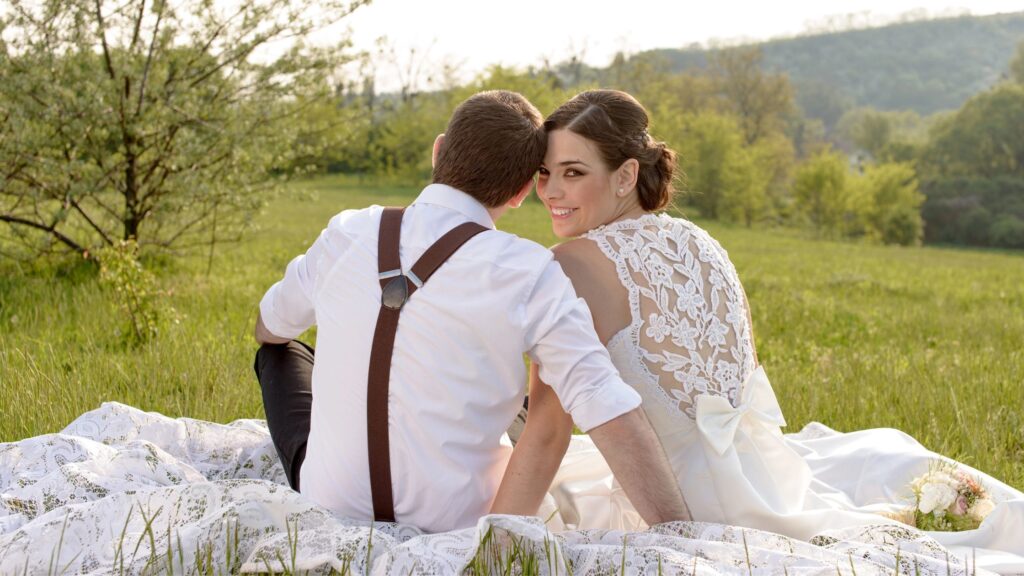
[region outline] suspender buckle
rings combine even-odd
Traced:
[[[401,309],[409,298],[409,291],[407,279],[404,275],[400,275],[389,281],[382,292],[382,305],[389,309],[397,311]]]

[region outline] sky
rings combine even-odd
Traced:
[[[826,27],[829,21],[845,21],[850,14],[855,23],[888,21],[917,10],[933,16],[971,13],[977,15],[1024,11],[1024,0],[816,0],[790,0],[762,1],[714,0],[699,2],[660,0],[517,0],[513,2],[488,0],[375,0],[342,21],[341,28],[350,28],[355,49],[377,52],[382,37],[396,54],[378,65],[378,88],[391,90],[399,83],[400,71],[419,68],[420,82],[446,64],[455,66],[461,80],[467,80],[493,63],[521,67],[540,64],[546,59],[556,63],[576,54],[592,65],[606,66],[617,51],[632,53],[654,48],[681,48],[692,44],[735,43],[791,36]]]

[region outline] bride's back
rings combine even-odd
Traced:
[[[696,397],[701,393],[723,396],[735,407],[741,385],[757,366],[746,299],[736,271],[724,249],[707,232],[685,219],[649,214],[635,219],[622,220],[591,230],[584,237],[556,248],[557,257],[592,312],[598,332],[625,378],[629,373],[649,382],[651,390],[639,390],[647,399],[653,397],[677,416],[684,414],[694,419]],[[630,382],[639,389],[641,382]]]

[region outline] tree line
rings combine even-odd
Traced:
[[[960,110],[927,116],[862,108],[848,110],[831,126],[803,112],[797,88],[785,74],[765,71],[763,52],[757,46],[710,50],[706,67],[679,71],[660,53],[619,54],[607,68],[590,67],[578,56],[525,69],[494,66],[467,83],[455,81],[450,67],[431,70],[437,80],[427,90],[417,78],[428,63],[405,58],[400,89],[381,94],[375,87],[374,59],[364,57],[361,71],[343,74],[341,66],[358,58],[345,43],[317,48],[301,40],[324,23],[340,20],[366,2],[343,0],[313,3],[309,0],[259,0],[232,8],[201,0],[187,0],[172,6],[160,0],[53,0],[43,3],[14,0],[0,19],[0,147],[0,253],[17,256],[70,250],[88,255],[130,240],[143,248],[176,251],[208,247],[240,238],[267,195],[289,178],[323,172],[342,172],[390,182],[421,183],[430,176],[429,149],[455,105],[475,91],[498,88],[522,92],[546,114],[577,92],[592,87],[618,88],[634,94],[651,112],[651,134],[680,153],[679,205],[684,213],[751,226],[806,226],[822,236],[909,245],[924,241],[1024,248],[1024,47],[1019,48],[1004,81],[972,97]],[[266,48],[286,38],[290,47],[270,58]],[[403,57],[390,52],[393,65]]]
[[[503,88],[521,91],[546,114],[577,92],[591,87],[610,87],[629,91],[649,109],[652,120],[651,133],[679,152],[682,170],[679,204],[685,213],[747,225],[784,225],[809,227],[823,237],[848,238],[891,244],[945,243],[1024,248],[1024,195],[1024,44],[1020,45],[1003,81],[969,99],[961,109],[925,116],[912,111],[882,111],[863,107],[846,110],[831,127],[801,110],[796,89],[785,74],[765,72],[762,52],[757,46],[722,49],[708,53],[706,67],[678,72],[660,54],[618,55],[607,68],[586,67],[579,58],[522,71],[494,66],[471,82],[422,92],[405,87],[396,94],[377,95],[367,83],[340,88],[337,109],[356,119],[346,143],[311,161],[314,170],[356,173],[405,182],[420,182],[429,175],[428,145],[457,101],[480,89]]]

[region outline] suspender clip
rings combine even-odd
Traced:
[[[397,311],[401,309],[409,298],[409,291],[407,279],[404,275],[400,275],[389,281],[382,292],[382,305],[389,309]]]

